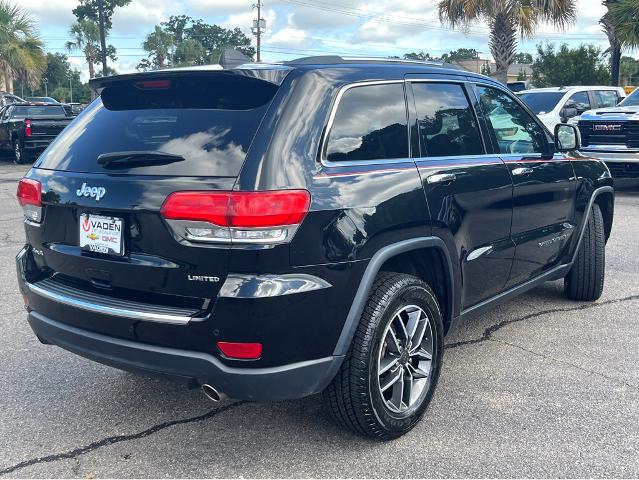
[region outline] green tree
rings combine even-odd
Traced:
[[[444,62],[449,63],[456,61],[471,60],[475,60],[479,58],[478,52],[475,49],[461,48],[456,50],[444,53],[441,58]]]
[[[418,52],[413,52],[404,54],[403,58],[407,60],[412,60],[425,61],[434,60],[434,59],[429,53],[422,51]]]
[[[496,64],[496,78],[505,83],[509,66],[513,63],[517,45],[517,35],[524,37],[531,37],[541,23],[549,23],[559,28],[564,28],[575,21],[576,15],[576,0],[440,0],[438,5],[440,20],[453,28],[467,26],[472,23],[482,20],[486,21],[490,28],[489,47]]]
[[[72,12],[78,21],[89,20],[97,25],[99,23],[98,8],[98,4],[97,0],[80,0],[79,5],[72,10]],[[117,7],[122,7],[131,3],[131,0],[103,0],[103,8],[105,28],[107,32],[111,30],[112,26],[112,18],[114,11]]]
[[[610,70],[603,57],[600,49],[592,45],[582,45],[577,48],[572,49],[566,44],[561,44],[558,49],[552,44],[547,43],[546,45],[538,45],[535,59],[532,65],[533,73],[533,83],[537,86],[594,85],[604,85],[610,83]]]
[[[159,69],[165,67],[165,61],[170,58],[171,49],[173,46],[173,39],[171,33],[162,29],[161,27],[156,25],[153,32],[148,34],[143,44],[143,49],[149,53],[149,57],[152,61],[152,67]]]
[[[6,0],[0,0],[0,71],[3,77],[6,91],[13,92],[13,85],[14,79],[19,79],[33,87],[37,84],[46,67],[46,58],[43,51],[43,42],[38,36],[32,18],[16,4],[13,4]]]
[[[514,57],[514,64],[532,64],[533,62],[533,56],[529,53],[519,52],[521,53],[517,53]]]
[[[626,56],[622,56],[620,63],[620,77],[626,85],[636,85],[639,81],[639,61],[632,57]]]
[[[250,57],[254,56],[255,50],[251,45],[251,39],[244,34],[239,28],[227,29],[214,24],[209,24],[200,19],[194,19],[186,15],[170,16],[167,21],[161,23],[162,29],[170,33],[176,49],[175,64],[194,64],[199,65],[217,63],[224,48],[233,48]]]
[[[484,75],[489,76],[492,74],[490,63],[487,61],[482,65],[480,73]]]
[[[616,33],[619,41],[623,47],[634,48],[639,48],[639,0],[618,0],[610,6],[610,16],[612,21],[616,27]]]
[[[74,39],[71,41],[67,41],[65,45],[68,51],[82,51],[85,57],[89,71],[89,78],[95,78],[95,70],[94,65],[101,62],[99,29],[97,24],[90,20],[79,20],[70,28],[69,35]],[[111,50],[107,50],[107,54],[112,60],[116,60],[115,49]]]

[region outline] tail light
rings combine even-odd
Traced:
[[[305,190],[287,190],[283,191],[239,192],[220,192],[186,191],[173,193],[165,200],[160,213],[181,237],[191,241],[202,242],[272,244],[290,241],[297,228],[308,212],[310,204],[310,193]]]
[[[24,121],[24,133],[26,137],[28,137],[32,136],[31,124],[31,120],[27,119],[25,120]]]
[[[19,203],[23,209],[25,219],[30,221],[40,223],[42,216],[42,204],[41,200],[42,194],[42,188],[40,182],[32,179],[24,178],[19,181],[17,192],[17,198]]]

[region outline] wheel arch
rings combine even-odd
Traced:
[[[595,203],[599,206],[603,216],[604,222],[604,229],[605,239],[607,243],[611,233],[614,215],[614,195],[612,191],[603,191],[595,197],[594,203]]]
[[[343,355],[347,353],[369,295],[373,284],[379,272],[388,271],[411,274],[429,283],[436,295],[441,307],[445,330],[449,328],[452,323],[455,297],[453,270],[453,265],[444,242],[440,237],[420,237],[392,244],[382,248],[371,258],[362,278],[346,319],[344,326],[335,348],[334,355]],[[430,283],[443,278],[445,280],[443,286],[440,282]]]

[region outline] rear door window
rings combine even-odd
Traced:
[[[330,161],[378,160],[404,158],[408,158],[408,145],[407,118],[403,83],[373,85],[354,87],[345,91],[338,105],[326,144],[325,158]]]
[[[598,90],[594,92],[594,93],[598,108],[609,108],[617,106],[618,101],[617,92],[610,90]]]
[[[477,121],[463,88],[461,84],[431,83],[413,83],[412,86],[417,114],[422,149],[429,156],[448,156],[477,155],[485,153]]]
[[[105,86],[99,97],[73,121],[56,140],[41,158],[38,168],[95,173],[126,173],[146,175],[181,176],[237,176],[256,132],[278,87],[270,82],[223,73],[204,75],[185,75],[162,81],[128,81]],[[101,155],[121,152],[156,152],[184,157],[179,161],[119,161],[104,165],[97,161]]]

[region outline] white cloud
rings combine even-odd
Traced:
[[[30,13],[37,23],[40,30],[44,27],[61,26],[69,27],[75,20],[71,10],[77,6],[79,0],[30,0],[20,6]]]
[[[243,13],[251,10],[251,1],[225,0],[186,0],[187,3],[195,12],[209,16]]]
[[[162,0],[133,0],[130,4],[116,9],[113,15],[112,21],[113,27],[112,32],[129,34],[136,33],[142,37],[146,35],[141,32],[151,31],[153,27],[168,18],[168,5]],[[174,9],[176,5],[172,4],[170,9]]]
[[[289,24],[301,29],[320,30],[334,30],[356,24],[359,21],[357,17],[337,13],[320,10],[308,7],[297,7],[289,16]]]

